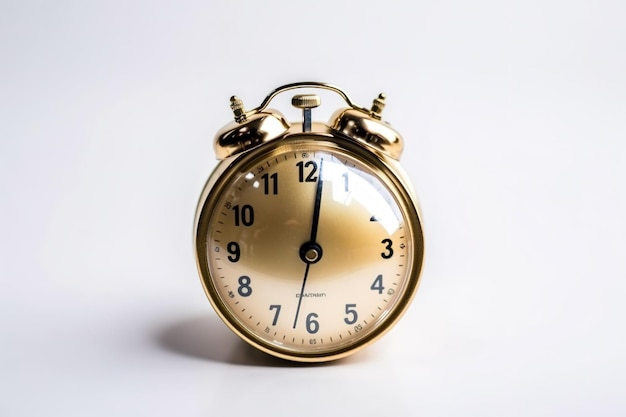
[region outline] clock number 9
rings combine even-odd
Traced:
[[[238,262],[240,258],[241,253],[239,244],[236,242],[229,242],[227,246],[227,250],[230,255],[228,255],[228,260],[234,263]]]

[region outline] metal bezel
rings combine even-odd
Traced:
[[[292,133],[274,141],[222,161],[208,181],[203,191],[197,208],[194,241],[197,265],[205,292],[218,315],[230,329],[248,343],[260,350],[277,357],[294,361],[307,362],[320,362],[338,359],[359,351],[377,340],[390,330],[406,311],[414,297],[420,282],[424,251],[424,242],[419,209],[414,193],[406,175],[397,161],[380,152],[375,152],[359,143],[338,133],[328,132],[323,133],[309,132],[307,133]],[[309,143],[315,143],[319,150],[326,150],[345,153],[351,155],[370,167],[386,185],[392,193],[400,209],[406,217],[413,246],[413,259],[409,278],[404,292],[388,315],[378,323],[377,327],[350,345],[337,349],[313,353],[307,352],[300,352],[296,349],[285,349],[267,342],[250,331],[231,314],[215,288],[209,267],[206,246],[206,237],[209,231],[212,215],[222,194],[226,191],[231,177],[253,161],[269,158],[281,148],[286,146],[296,148],[305,141]]]

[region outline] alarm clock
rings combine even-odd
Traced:
[[[301,82],[282,86],[274,90],[254,109],[246,110],[241,99],[234,96],[229,100],[235,119],[215,134],[214,149],[219,162],[209,177],[199,199],[195,219],[194,245],[198,270],[205,293],[218,315],[232,331],[252,346],[276,357],[299,362],[322,362],[346,357],[373,343],[393,327],[408,308],[418,288],[424,258],[424,242],[419,204],[409,179],[399,163],[404,143],[399,133],[381,119],[386,97],[378,94],[370,108],[358,106],[338,87],[320,82]],[[328,123],[313,121],[312,112],[322,103],[317,89],[333,91],[347,104],[332,115]],[[301,90],[291,100],[292,105],[302,110],[302,119],[294,121],[267,107],[275,96],[293,90]]]

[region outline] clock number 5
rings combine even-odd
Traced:
[[[381,243],[386,245],[385,248],[386,251],[381,253],[382,258],[387,259],[388,259],[392,257],[394,252],[392,246],[393,243],[392,240],[387,238],[382,240]]]
[[[351,325],[357,322],[358,318],[358,315],[356,309],[355,311],[356,304],[346,304],[345,308],[345,312],[348,316],[349,317],[344,318],[344,322],[347,324]]]

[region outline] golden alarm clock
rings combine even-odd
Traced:
[[[235,119],[216,134],[214,146],[219,163],[210,176],[201,194],[196,212],[194,241],[198,269],[205,292],[217,313],[230,329],[248,343],[266,353],[292,361],[319,362],[342,358],[367,346],[391,329],[407,309],[417,290],[423,265],[424,243],[419,206],[410,181],[398,162],[404,145],[401,136],[380,118],[386,99],[381,93],[370,108],[357,106],[340,88],[324,83],[302,82],[282,86],[271,92],[257,108],[246,111],[240,98],[231,97],[231,105]],[[328,123],[312,122],[312,111],[321,104],[319,95],[309,93],[292,96],[292,105],[302,110],[302,121],[289,121],[277,110],[266,108],[276,95],[295,89],[335,91],[346,103],[346,107],[335,112]]]

